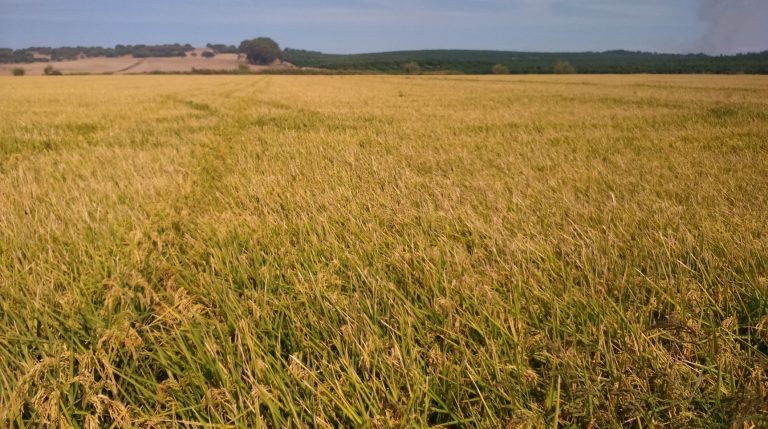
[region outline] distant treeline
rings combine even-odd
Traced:
[[[666,54],[620,50],[600,52],[560,53],[466,50],[435,50],[405,51],[342,55],[287,48],[281,53],[284,60],[297,66],[313,68],[317,72],[324,70],[330,73],[446,73],[475,74],[502,73],[525,74],[532,73],[541,74],[561,72],[592,73],[655,73],[678,74],[686,73],[751,74],[768,74],[768,51],[727,56],[711,56],[703,54]],[[39,61],[50,61],[73,60],[85,57],[116,57],[130,55],[137,58],[154,57],[182,57],[195,48],[189,44],[177,44],[156,45],[117,45],[113,48],[93,47],[34,47],[16,50],[0,48],[0,63],[29,63]],[[239,52],[239,48],[234,45],[208,43],[206,48],[218,54]]]
[[[494,66],[501,65],[495,69],[517,74],[536,73],[554,73],[556,64],[567,61],[578,73],[726,73],[768,74],[768,51],[730,56],[710,56],[703,54],[664,54],[618,50],[614,51],[574,53],[550,53],[466,50],[435,50],[407,51],[342,55],[286,48],[283,54],[283,59],[299,67],[311,67],[334,70],[363,71],[382,73],[412,73],[415,64],[422,73],[449,73],[486,74],[494,72]]]
[[[32,47],[24,49],[14,50],[0,48],[0,63],[17,63],[46,62],[48,58],[35,58],[34,54],[49,56],[51,61],[73,60],[85,57],[117,57],[129,55],[137,58],[156,57],[184,57],[188,51],[194,50],[193,46],[189,44],[141,45],[117,45],[113,48],[95,47],[61,47],[57,48],[45,47]]]
[[[239,53],[238,49],[235,45],[215,44],[207,43],[206,47],[211,50],[218,54],[232,53],[236,54]]]

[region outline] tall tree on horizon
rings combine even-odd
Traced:
[[[270,38],[266,37],[260,37],[255,39],[247,40],[242,41],[239,47],[239,52],[245,54],[247,59],[251,64],[262,65],[266,65],[270,64],[276,60],[282,58],[282,52],[278,44]]]

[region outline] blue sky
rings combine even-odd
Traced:
[[[409,49],[450,48],[543,51],[572,51],[622,49],[668,52],[690,52],[727,53],[768,49],[768,0],[387,0],[100,0],[0,0],[0,46],[18,48],[32,46],[97,45],[188,42],[200,47],[208,42],[236,44],[243,39],[264,35],[276,39],[282,46],[343,53]]]

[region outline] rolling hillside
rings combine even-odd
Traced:
[[[64,57],[48,53],[43,50],[29,52],[30,57],[34,56],[34,61],[4,63],[0,62],[0,75],[11,75],[14,69],[20,68],[24,69],[26,75],[42,75],[46,67],[50,66],[64,74],[126,74],[149,73],[190,73],[195,70],[232,71],[244,66],[253,72],[268,70],[292,68],[294,66],[282,62],[267,66],[250,65],[236,53],[215,53],[205,48],[192,48],[179,55],[158,56],[158,53],[147,56],[132,54],[113,56],[104,55],[88,56],[82,54]],[[203,56],[205,52],[210,52],[211,57]],[[24,58],[16,54],[15,58]]]

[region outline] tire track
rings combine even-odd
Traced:
[[[140,60],[122,69],[116,71],[113,73],[122,73],[132,69],[144,63],[145,59],[140,59]]]

